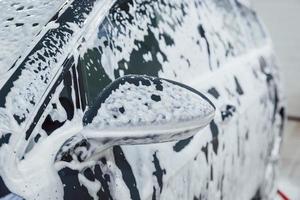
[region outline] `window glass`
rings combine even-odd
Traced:
[[[107,84],[119,77],[128,74],[137,74],[162,77],[188,84],[188,80],[198,79],[204,74],[222,67],[227,61],[244,53],[259,45],[263,37],[261,29],[253,11],[249,8],[242,5],[233,0],[189,0],[130,0],[118,0],[112,7],[105,18],[97,28],[85,39],[80,48],[80,55],[79,62],[85,93],[85,97],[88,105],[93,104],[95,98]]]

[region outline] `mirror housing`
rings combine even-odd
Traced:
[[[115,145],[131,145],[155,143],[167,142],[181,140],[190,137],[209,124],[213,118],[215,113],[215,107],[208,98],[196,90],[180,83],[164,79],[153,77],[137,75],[128,75],[117,79],[105,88],[97,98],[94,105],[87,110],[83,118],[83,122],[84,128],[81,134],[85,138],[90,142],[93,141],[101,142],[103,148]]]

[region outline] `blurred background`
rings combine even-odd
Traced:
[[[283,147],[281,151],[282,156],[280,165],[280,187],[288,193],[291,189],[292,199],[300,199],[300,0],[252,0],[253,6],[255,7],[258,14],[267,27],[273,40],[278,59],[278,62],[281,67],[284,83],[285,90],[287,97],[289,119],[287,124],[283,143]]]

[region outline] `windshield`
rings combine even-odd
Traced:
[[[0,0],[0,68],[0,76],[6,72],[11,68],[13,64],[24,52],[30,45],[34,39],[34,37],[40,32],[43,27],[56,13],[65,1],[66,0]]]

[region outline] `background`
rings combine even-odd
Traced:
[[[281,152],[282,156],[280,166],[280,187],[292,195],[290,198],[295,199],[300,199],[300,0],[252,0],[252,3],[260,17],[268,29],[273,40],[278,59],[278,62],[281,67],[284,83],[285,90],[287,97],[289,119],[287,124],[283,143],[283,147]]]

